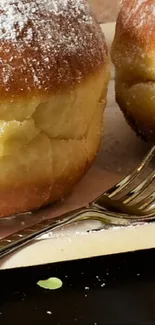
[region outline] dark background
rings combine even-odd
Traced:
[[[69,325],[74,324],[87,325],[110,325],[116,324],[123,325],[128,324],[132,325],[155,324],[155,250],[143,251],[95,258],[77,261],[60,263],[44,266],[25,268],[12,270],[0,271],[0,325],[17,325],[38,324]],[[63,283],[62,288],[52,291],[43,289],[38,286],[36,281],[51,277],[57,277],[61,279]]]

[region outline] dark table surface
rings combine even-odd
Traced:
[[[10,271],[9,270],[1,271],[0,284],[0,325],[50,325],[70,325],[74,324],[85,325],[155,325],[155,250],[151,250],[143,251],[122,254],[69,262],[59,263],[51,265],[18,269]],[[57,290],[47,290],[40,288],[37,284],[38,280],[50,278],[48,277],[57,277],[62,280],[63,284],[61,288]]]

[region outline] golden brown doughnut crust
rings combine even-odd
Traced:
[[[154,42],[155,38],[155,19],[154,21],[155,13],[155,4],[154,0],[124,0],[120,1],[121,5],[120,4],[120,9],[117,20],[116,32],[116,37],[120,36],[123,37],[128,36],[128,37],[133,43],[138,40],[138,44],[144,45],[144,47],[150,49],[150,47],[155,48]]]
[[[155,89],[155,12],[155,0],[121,0],[121,6],[116,25],[116,30],[111,52],[112,60],[115,66],[116,70],[115,83],[116,81],[116,99],[127,120],[132,127],[143,139],[147,139],[155,141],[155,111],[154,107]]]
[[[93,104],[94,111],[85,133],[83,137],[77,138],[73,129],[75,138],[71,139],[50,138],[41,132],[38,136],[25,146],[22,147],[17,153],[0,157],[0,217],[17,214],[22,212],[31,211],[39,208],[52,202],[59,200],[65,196],[86,172],[91,165],[97,154],[102,136],[103,132],[103,113],[106,103],[107,86],[109,78],[109,68],[102,83],[103,77],[103,73],[99,76],[93,76],[89,82],[96,85],[102,89],[98,103],[96,100],[96,108]],[[87,82],[85,86],[86,106],[90,95],[91,88]],[[77,119],[81,118],[76,113]],[[79,87],[83,89],[84,85]],[[93,93],[96,96],[97,91]],[[77,93],[80,90],[76,89]],[[74,105],[73,110],[76,109]],[[85,108],[81,106],[82,110]]]
[[[96,21],[86,0],[0,0],[0,7],[0,217],[33,210],[61,198],[72,189],[73,185],[81,178],[91,165],[98,151],[103,131],[103,114],[106,103],[107,87],[109,79],[109,59],[107,47],[102,32]]]
[[[136,75],[139,71],[141,77],[147,73],[150,74],[150,80],[153,74],[155,80],[155,71],[152,71],[151,72],[151,68],[154,70],[155,66],[155,60],[151,61],[151,57],[154,53],[155,49],[155,4],[154,0],[122,0],[121,5],[116,24],[116,31],[112,47],[112,58],[114,63],[116,67],[122,69],[126,66],[124,74],[125,75],[126,70],[134,72],[134,67],[136,70]],[[150,58],[147,62],[145,60]],[[127,78],[130,76],[126,76]]]
[[[29,96],[35,93],[43,94],[52,93],[58,90],[73,86],[98,69],[106,63],[107,59],[107,49],[104,38],[96,21],[86,0],[2,0],[0,3],[0,97],[13,97]]]
[[[155,140],[155,135],[153,131],[148,124],[147,124],[143,121],[136,120],[134,114],[131,113],[124,104],[122,98],[120,98],[116,91],[116,101],[120,107],[121,110],[128,124],[136,134],[139,137],[143,140],[147,142],[148,141],[150,141],[153,137]]]

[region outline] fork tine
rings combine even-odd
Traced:
[[[142,194],[147,187],[154,181],[155,177],[155,171],[153,171],[148,177],[137,186],[126,194],[126,195],[121,198],[120,201],[125,204],[127,204],[131,202],[141,194]]]
[[[155,204],[155,191],[153,192],[149,195],[147,195],[144,199],[143,198],[140,202],[136,203],[135,207],[140,210],[146,213],[149,211],[150,212],[154,209],[152,208],[151,210],[151,208],[153,204],[154,202]]]
[[[138,166],[129,174],[122,180],[117,184],[103,194],[106,195],[110,198],[112,198],[118,194],[135,180],[135,178],[137,178],[144,169],[150,162],[153,158],[155,154],[155,146],[153,146],[149,152]]]
[[[148,177],[137,186],[126,194],[126,195],[120,198],[112,199],[107,196],[102,195],[96,204],[96,206],[100,208],[103,207],[109,210],[114,211],[123,212],[123,213],[132,215],[133,214],[137,214],[137,216],[146,214],[149,210],[150,214],[151,212],[155,214],[155,206],[152,204],[155,203],[155,192],[154,192],[150,195],[148,195],[144,198],[143,198],[138,202],[131,205],[128,204],[132,202],[132,201],[142,194],[147,187],[154,181],[155,177],[155,171],[153,171]]]
[[[143,214],[148,211],[151,212],[150,207],[154,201],[155,199],[155,193],[153,196],[154,191],[151,196],[149,195],[138,202],[134,204],[129,206],[128,204],[143,193],[144,190],[152,183],[155,178],[155,172],[153,171],[146,179],[133,189],[130,191],[124,196],[118,199],[115,199],[111,200],[111,198],[104,196],[104,193],[100,199],[100,202],[98,202],[97,207],[100,203],[100,205],[104,206],[108,209],[111,209],[118,210],[120,214],[120,212],[128,213],[133,214],[133,213],[138,215],[143,213]],[[153,206],[152,208],[152,212],[154,211],[155,213],[155,209]]]
[[[145,157],[142,161],[134,170],[118,183],[109,189],[103,194],[102,194],[96,199],[94,201],[90,203],[90,205],[95,206],[96,206],[99,208],[104,208],[104,204],[105,198],[110,199],[114,198],[115,196],[123,191],[123,189],[126,189],[128,185],[130,185],[140,174],[144,169],[150,162],[154,156],[155,152],[155,146],[153,146]],[[104,197],[104,201],[103,199]]]

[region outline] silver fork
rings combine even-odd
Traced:
[[[106,226],[127,226],[151,221],[155,220],[155,190],[151,194],[141,198],[141,196],[145,189],[148,188],[155,178],[155,171],[151,172],[148,177],[147,177],[131,190],[128,189],[138,177],[153,158],[155,155],[155,146],[154,146],[139,165],[128,175],[118,183],[92,202],[91,202],[86,206],[62,215],[58,217],[46,219],[33,225],[8,236],[0,240],[0,258],[5,256],[44,234],[52,230],[81,221],[90,220],[96,220],[102,222]],[[35,212],[33,214],[43,215],[48,208]],[[139,203],[135,203],[135,199],[139,199]],[[118,194],[122,196],[117,199]]]
[[[92,206],[101,209],[106,209],[109,211],[114,212],[120,214],[124,213],[125,215],[124,217],[129,219],[138,217],[139,221],[144,220],[151,221],[155,216],[155,191],[149,191],[149,194],[143,195],[144,191],[148,190],[155,179],[155,170],[152,171],[148,176],[144,178],[144,180],[137,184],[137,179],[155,156],[155,146],[153,146],[149,152],[138,166],[128,175],[117,184],[113,186],[113,187],[109,189],[93,202]],[[136,186],[130,189],[130,185],[131,186],[136,179]]]

